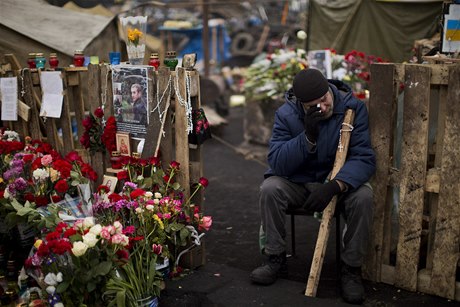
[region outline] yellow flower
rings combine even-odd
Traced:
[[[50,173],[50,178],[52,182],[55,182],[59,180],[60,178],[60,173],[56,170],[53,168],[51,168],[49,169]]]
[[[129,28],[128,31],[128,40],[132,43],[136,45],[139,43],[139,39],[143,36],[143,32],[136,28],[133,29]]]
[[[155,214],[153,216],[154,220],[158,222],[159,225],[162,230],[164,229],[164,225],[162,221],[158,216],[159,215]]]
[[[38,249],[43,242],[43,241],[39,239],[35,241],[34,246],[34,247]]]

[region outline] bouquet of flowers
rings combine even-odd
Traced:
[[[353,50],[344,55],[338,55],[335,50],[331,49],[332,61],[333,78],[343,81],[351,86],[356,97],[360,99],[364,99],[368,98],[368,93],[370,77],[370,65],[373,63],[382,63],[386,62],[382,58],[371,55],[367,55],[363,52]]]
[[[273,53],[267,54],[265,58],[256,61],[247,68],[244,84],[244,90],[247,96],[256,100],[270,99],[275,100],[282,98],[284,94],[292,85],[293,79],[297,73],[308,66],[306,53],[304,49],[290,50],[279,49]]]
[[[117,275],[110,279],[107,285],[106,295],[112,298],[112,302],[124,302],[130,306],[138,301],[147,297],[158,297],[160,292],[160,282],[164,277],[156,268],[167,260],[174,260],[179,249],[189,243],[192,232],[196,225],[199,230],[209,230],[212,223],[211,217],[201,215],[198,206],[194,206],[191,201],[198,191],[208,185],[207,179],[203,178],[194,186],[194,190],[189,199],[185,199],[182,189],[174,178],[180,170],[179,162],[172,161],[166,171],[162,169],[157,158],[144,159],[129,158],[125,160],[124,171],[118,173],[118,177],[123,186],[121,193],[108,193],[109,189],[103,186],[99,186],[98,193],[94,194],[93,211],[98,220],[104,223],[110,223],[117,220],[124,225],[129,225],[130,232],[129,261],[117,269]],[[172,271],[178,271],[175,266]]]
[[[61,222],[42,240],[37,240],[34,245],[32,256],[26,260],[25,265],[28,274],[35,279],[47,291],[49,306],[81,306],[85,304],[89,306],[97,306],[102,304],[102,296],[108,280],[114,275],[116,267],[126,262],[128,253],[126,249],[129,243],[127,235],[130,231],[117,222],[105,225],[101,224],[95,224],[93,218],[89,217],[76,221],[73,226]]]
[[[3,144],[0,164],[2,175],[0,182],[0,204],[6,223],[12,227],[20,223],[34,224],[39,229],[44,226],[46,222],[54,221],[43,217],[50,215],[51,204],[55,204],[64,200],[66,196],[75,197],[79,195],[78,185],[97,180],[97,175],[90,165],[84,162],[77,152],[71,152],[63,157],[48,144],[41,141],[26,138],[26,142],[7,141]],[[36,210],[41,207],[42,212]]]
[[[84,146],[85,149],[88,149],[91,154],[98,152],[106,153],[106,151],[110,152],[116,150],[116,120],[114,116],[109,117],[105,123],[104,118],[104,112],[101,108],[97,108],[94,113],[87,116],[83,121],[83,125],[85,130],[80,139],[80,143]]]

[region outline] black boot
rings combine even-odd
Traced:
[[[269,285],[275,282],[278,276],[283,276],[287,275],[287,271],[286,252],[278,255],[267,255],[268,261],[263,265],[257,268],[250,273],[250,278],[252,282],[265,285]]]
[[[348,303],[353,304],[362,304],[364,300],[364,288],[362,283],[361,272],[361,267],[352,267],[342,262],[341,277],[341,284],[342,296],[344,300]]]

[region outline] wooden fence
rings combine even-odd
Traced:
[[[460,226],[460,65],[442,64],[373,64],[371,70],[370,97],[369,108],[371,136],[377,159],[377,170],[372,182],[374,190],[374,219],[372,239],[365,267],[365,277],[370,280],[391,284],[404,289],[431,294],[451,299],[460,300],[459,260]]]
[[[109,153],[105,154],[98,152],[91,156],[81,145],[78,141],[84,131],[82,120],[97,108],[104,106],[105,118],[113,114],[113,96],[111,66],[106,64],[92,65],[85,67],[67,67],[59,69],[62,75],[64,88],[64,99],[61,118],[44,118],[39,116],[41,103],[40,70],[23,68],[11,53],[0,57],[1,66],[0,71],[0,77],[14,76],[18,78],[20,109],[25,111],[17,121],[3,122],[3,124],[18,132],[21,136],[30,136],[34,139],[45,140],[62,154],[75,150],[79,151],[91,164],[100,177],[97,184],[101,183],[103,175],[109,170]],[[181,171],[178,175],[177,180],[185,190],[185,195],[190,195],[190,183],[197,182],[202,175],[201,146],[190,146],[188,141],[186,109],[178,102],[177,96],[190,98],[192,110],[200,108],[199,74],[194,70],[186,70],[182,68],[172,71],[165,67],[161,67],[158,71],[148,70],[148,97],[154,107],[160,99],[160,108],[167,111],[163,128],[158,118],[158,112],[148,112],[151,124],[147,128],[144,147],[141,157],[146,158],[156,155],[159,151],[163,165],[168,165],[173,159],[180,163]],[[202,195],[196,195],[195,203],[201,204]],[[76,137],[74,137],[75,127],[72,127],[72,120],[76,125]],[[133,142],[132,148],[137,148],[137,144]]]

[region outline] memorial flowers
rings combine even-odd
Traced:
[[[106,295],[114,301],[123,301],[130,305],[143,298],[159,296],[160,292],[160,282],[164,277],[157,267],[167,261],[171,264],[175,260],[180,249],[190,243],[190,239],[194,230],[203,231],[209,230],[212,224],[212,218],[201,213],[198,206],[193,205],[193,198],[197,192],[208,186],[208,180],[204,177],[199,179],[199,182],[193,185],[193,192],[189,198],[185,199],[183,190],[175,180],[175,176],[180,172],[180,164],[173,160],[164,171],[157,158],[144,159],[127,159],[123,171],[119,173],[118,179],[123,183],[120,193],[108,193],[109,189],[103,186],[99,187],[98,192],[94,196],[93,211],[98,220],[104,223],[119,221],[123,225],[129,225],[129,262],[117,268],[117,275],[108,280]],[[172,267],[173,271],[177,271],[176,267]]]
[[[57,304],[64,304],[64,306],[80,306],[84,304],[91,306],[97,306],[102,304],[102,297],[107,281],[115,273],[114,269],[121,264],[126,263],[128,258],[126,249],[129,244],[129,240],[126,234],[130,232],[118,222],[111,224],[96,224],[91,216],[77,221],[71,226],[62,222],[60,223],[42,239],[35,241],[32,256],[27,259],[25,264],[28,274],[42,284],[48,295],[48,303],[52,306],[63,306]]]
[[[45,226],[46,221],[43,217],[43,213],[49,214],[48,205],[58,203],[64,200],[66,196],[75,197],[79,195],[79,185],[88,183],[97,179],[97,175],[90,165],[84,162],[77,152],[71,152],[63,157],[48,144],[41,141],[26,138],[26,142],[8,141],[2,147],[1,161],[0,200],[1,211],[6,222],[11,228],[20,223],[32,224],[39,228]],[[37,208],[43,208],[41,213]]]
[[[293,78],[297,73],[308,66],[306,53],[304,49],[290,50],[279,49],[274,52],[269,54],[250,65],[247,69],[244,84],[244,91],[247,96],[254,100],[259,100],[268,99],[275,100],[280,99],[284,96],[284,92],[288,90],[292,85]]]
[[[80,143],[92,154],[96,152],[100,152],[104,153],[108,151],[109,152],[116,150],[116,121],[113,115],[109,117],[105,123],[104,120],[104,112],[102,108],[98,108],[94,110],[94,114],[89,114],[83,121],[83,125],[85,130],[80,139]]]

